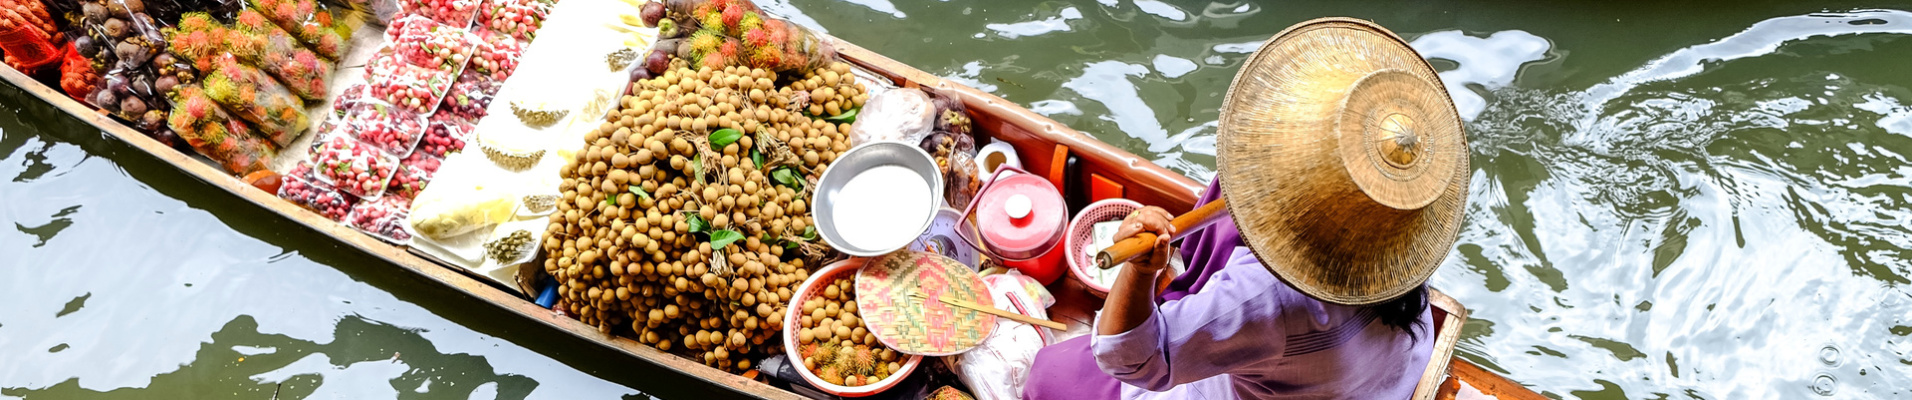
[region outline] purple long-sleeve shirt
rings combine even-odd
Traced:
[[[1374,314],[1361,307],[1339,305],[1313,300],[1276,278],[1244,247],[1234,246],[1220,270],[1207,277],[1193,293],[1159,303],[1149,319],[1133,330],[1115,335],[1095,335],[1089,344],[1099,369],[1122,382],[1121,393],[1124,399],[1405,399],[1411,396],[1432,352],[1431,313],[1422,310],[1414,338],[1378,322]]]

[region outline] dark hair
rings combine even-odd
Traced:
[[[1405,333],[1412,339],[1417,339],[1413,328],[1419,325],[1419,316],[1428,306],[1426,298],[1425,283],[1394,299],[1369,306],[1382,324],[1399,330]]]

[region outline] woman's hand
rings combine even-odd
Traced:
[[[1131,213],[1124,219],[1116,234],[1116,241],[1125,240],[1145,232],[1155,235],[1155,242],[1147,253],[1139,255],[1127,263],[1127,269],[1145,276],[1151,276],[1167,267],[1171,251],[1170,242],[1172,235],[1177,233],[1171,222],[1172,216],[1164,209],[1153,206],[1147,206]]]
[[[1175,231],[1168,212],[1158,207],[1145,207],[1128,215],[1123,221],[1116,234],[1118,241],[1131,238],[1141,233],[1150,233],[1156,236],[1149,252],[1137,256],[1128,263],[1111,288],[1103,309],[1096,322],[1096,332],[1100,335],[1114,335],[1127,332],[1142,324],[1150,318],[1153,312],[1152,300],[1155,296],[1159,280],[1167,275],[1159,273],[1167,267],[1171,251],[1169,242]]]

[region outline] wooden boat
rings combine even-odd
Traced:
[[[652,395],[670,398],[745,397],[772,399],[803,399],[798,394],[742,376],[727,373],[622,337],[606,336],[594,327],[544,308],[468,270],[405,247],[389,244],[250,186],[194,154],[181,153],[10,67],[0,67],[0,78],[105,132],[225,191],[429,281],[466,292],[498,308],[635,359],[623,373],[655,377],[656,382],[692,382],[644,389]],[[903,87],[933,87],[963,99],[978,131],[1014,145],[1026,170],[1049,179],[1063,190],[1073,209],[1106,198],[1126,198],[1179,213],[1190,210],[1204,185],[991,94],[937,77],[844,41],[831,38],[845,61]],[[1545,399],[1527,388],[1452,355],[1468,311],[1456,300],[1435,289],[1429,292],[1434,315],[1435,351],[1413,399],[1467,399],[1472,398]],[[1100,301],[1061,279],[1055,288],[1063,302],[1092,309],[1100,307]]]

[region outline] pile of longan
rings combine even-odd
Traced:
[[[701,360],[707,365],[734,371],[750,369],[752,360],[780,351],[779,330],[793,291],[823,262],[837,256],[815,238],[809,205],[810,187],[837,155],[849,149],[849,122],[830,119],[861,107],[868,94],[843,63],[782,83],[772,71],[734,67],[719,70],[678,68],[656,77],[636,81],[599,128],[585,135],[585,146],[562,171],[561,197],[542,242],[544,271],[558,279],[562,309],[607,333],[627,326],[639,342]],[[713,147],[714,133],[727,128],[741,133],[732,142]],[[714,249],[711,242],[721,233],[739,239]]]

